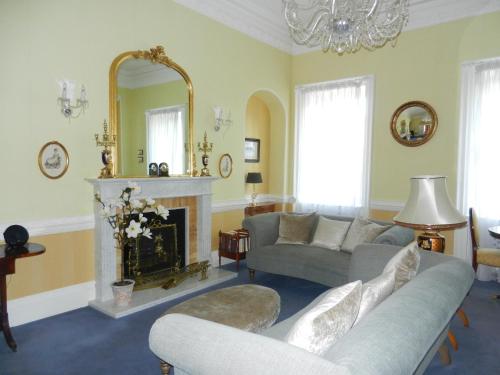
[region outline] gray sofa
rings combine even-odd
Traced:
[[[335,286],[343,284],[347,281],[347,276],[352,252],[342,251],[336,251],[308,245],[288,244],[275,244],[278,237],[280,218],[280,213],[268,213],[245,218],[242,226],[250,232],[250,250],[247,254],[247,265],[251,273],[256,270],[300,278],[330,286]],[[414,240],[414,230],[394,225],[376,238],[372,243],[404,246]],[[355,218],[336,216],[326,216],[332,219],[352,222]],[[316,214],[316,222],[312,229],[311,241],[316,228],[318,216]],[[373,221],[382,225],[390,225],[391,223],[379,221]]]
[[[474,277],[472,267],[459,259],[441,254],[421,251],[421,263],[417,276],[382,302],[339,340],[321,357],[284,342],[283,338],[297,319],[315,304],[316,300],[293,316],[279,323],[260,334],[254,334],[230,327],[180,314],[167,315],[157,320],[151,329],[149,341],[151,350],[161,359],[174,366],[175,375],[189,374],[212,375],[292,375],[296,374],[329,375],[375,375],[422,374],[445,339],[450,321],[471,287]],[[376,244],[358,245],[352,255],[347,280],[358,280],[367,281],[381,273],[386,263],[401,247]]]

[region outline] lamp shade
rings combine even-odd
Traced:
[[[418,176],[410,178],[410,195],[404,207],[399,214],[394,217],[394,222],[399,225],[421,230],[447,230],[462,227],[467,224],[467,220],[455,207],[451,202],[448,193],[446,183],[446,177],[442,176]]]
[[[262,183],[262,176],[260,172],[249,172],[246,177],[246,183]]]

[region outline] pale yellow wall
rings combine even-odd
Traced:
[[[338,56],[332,53],[314,52],[292,57],[292,87],[302,84],[373,74],[375,81],[372,161],[371,174],[371,199],[379,201],[405,201],[409,192],[409,177],[420,174],[443,174],[449,176],[448,185],[451,195],[455,196],[459,113],[460,64],[468,60],[500,56],[500,12],[402,33],[395,48],[388,45],[373,52],[362,50],[352,55]],[[439,121],[438,129],[429,143],[419,147],[405,147],[395,141],[390,134],[390,117],[400,104],[412,100],[424,100],[435,108]],[[293,161],[293,131],[291,129],[289,157]],[[288,186],[292,190],[292,178]],[[288,171],[293,173],[293,164]],[[291,91],[291,101],[295,95]]]
[[[248,102],[246,113],[246,131],[245,138],[251,138],[260,139],[260,161],[257,163],[245,163],[245,174],[249,172],[261,172],[263,182],[259,184],[255,184],[255,191],[260,194],[269,194],[269,165],[270,143],[270,113],[268,107],[262,100],[255,96],[251,96]],[[253,192],[253,184],[246,184],[246,194],[248,195]]]

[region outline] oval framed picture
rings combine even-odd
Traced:
[[[56,141],[52,141],[43,145],[38,155],[38,164],[41,171],[45,176],[51,179],[56,179],[62,177],[66,172],[68,168],[69,164],[69,156],[67,151],[65,147],[60,143]]]
[[[226,153],[221,156],[219,162],[219,173],[222,178],[227,178],[231,175],[233,167],[233,162],[231,157],[230,154]]]

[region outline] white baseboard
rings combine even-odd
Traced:
[[[218,250],[212,250],[211,255],[211,263],[213,267],[218,267],[219,262],[218,264],[219,259],[218,254]],[[236,261],[228,258],[222,257],[221,260],[221,265],[225,265],[231,263]]]
[[[32,295],[8,301],[8,309],[10,325],[12,327],[20,325],[87,306],[89,301],[95,299],[95,282],[92,281]]]

